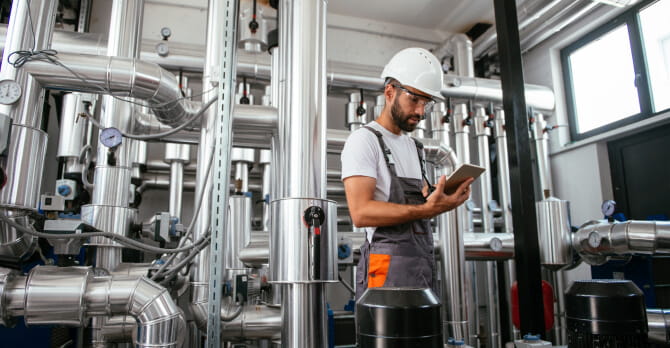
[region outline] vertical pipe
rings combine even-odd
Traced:
[[[132,162],[134,158],[133,145],[125,138],[122,144],[114,150],[109,149],[99,141],[96,166],[94,177],[94,188],[91,204],[88,209],[104,209],[108,207],[128,208],[130,199],[130,188],[132,172]],[[124,1],[120,0],[115,0],[112,5],[107,55],[134,58],[139,58],[144,4],[143,0]],[[110,96],[104,96],[100,122],[103,127],[113,127],[128,133],[132,128],[132,107],[130,103],[118,100]],[[98,237],[91,240],[98,248],[96,254],[96,267],[112,271],[121,261],[121,247],[105,238]],[[111,226],[96,220],[89,222],[98,229],[125,236],[129,227],[126,221]],[[116,164],[108,160],[112,156],[116,159]],[[101,217],[108,214],[97,214]]]
[[[534,122],[532,122],[532,132],[536,153],[541,193],[542,191],[542,198],[549,198],[552,194],[552,180],[550,168],[549,155],[548,151],[549,149],[548,145],[547,124],[544,118],[544,115],[540,113],[535,113],[533,116]]]
[[[0,213],[12,218],[15,222],[26,225],[30,224],[28,213],[37,211],[46,154],[47,134],[40,129],[45,116],[41,114],[44,103],[44,89],[23,69],[17,68],[8,63],[10,53],[22,50],[41,50],[50,48],[54,25],[57,2],[44,0],[31,1],[23,0],[12,1],[12,5],[0,73],[0,80],[14,80],[22,90],[22,97],[12,105],[0,105],[0,113],[12,119],[11,133],[6,157],[0,157],[0,166],[7,175],[5,186],[0,191]],[[0,226],[0,253],[11,258],[19,258],[31,248],[33,238],[22,234],[3,222]]]
[[[505,115],[503,109],[496,109],[494,121],[494,130],[496,143],[498,171],[499,193],[500,206],[502,211],[503,220],[504,224],[502,233],[513,233],[512,223],[511,202],[508,152],[505,128]]]
[[[530,333],[544,335],[544,319],[542,300],[539,246],[537,232],[537,219],[534,192],[527,187],[533,187],[533,174],[528,131],[529,127],[526,107],[521,54],[520,49],[516,5],[513,1],[494,0],[494,4],[498,45],[501,65],[501,77],[507,136],[509,151],[511,193],[515,242],[515,257],[518,282],[521,329],[521,335]]]
[[[270,229],[270,215],[269,203],[271,194],[272,176],[271,150],[260,150],[260,158],[259,162],[261,166],[262,176],[262,197],[263,201],[262,222],[263,231],[269,233]]]
[[[65,173],[82,173],[83,165],[79,163],[79,158],[86,141],[86,136],[88,128],[88,120],[84,117],[79,117],[85,110],[84,102],[89,99],[88,95],[77,93],[68,93],[63,96],[61,119],[61,125],[59,135],[58,149],[57,156],[66,161],[71,160],[71,165],[66,166]]]
[[[469,338],[468,318],[467,281],[465,274],[465,258],[463,233],[458,227],[457,215],[454,210],[437,216],[437,222],[440,247],[440,256],[442,287],[441,285],[443,308],[443,329],[445,340],[452,338],[456,340],[466,342]],[[449,123],[443,122],[445,107],[444,103],[439,103],[431,116],[432,132],[433,139],[439,140],[442,146],[449,147]],[[455,168],[436,168],[435,182],[443,175],[449,175]]]
[[[326,14],[327,2],[323,0],[281,0],[278,24],[279,36],[279,59],[281,88],[285,95],[280,99],[278,125],[278,141],[280,160],[272,163],[282,163],[281,187],[277,199],[308,198],[322,199],[326,197],[326,158],[325,154],[326,112]],[[321,347],[327,346],[326,314],[324,285],[313,280],[306,283],[284,283],[282,293],[283,324],[281,338],[283,348]],[[296,264],[302,266],[301,262],[311,259],[309,255],[295,255],[289,252],[272,255],[272,260],[280,260],[271,266],[273,275],[287,273],[278,268]],[[277,246],[295,231],[286,231],[272,225],[272,244]],[[280,216],[288,215],[291,204],[276,202]],[[273,247],[270,252],[280,252]],[[297,245],[295,250],[303,250]],[[273,216],[273,221],[279,217]]]
[[[279,110],[283,101],[283,87],[285,83],[284,70],[280,63],[280,54],[278,46],[274,46],[269,49],[271,57],[271,104]],[[281,159],[279,145],[278,134],[274,134],[271,139],[271,167],[270,165],[272,179],[270,185],[270,197],[269,201],[276,199],[283,190],[283,184],[280,175],[281,172],[279,164]],[[280,285],[274,285],[272,288],[272,303],[276,305],[281,305],[282,289]],[[268,232],[272,233],[272,227],[270,223],[271,214],[271,210],[268,204]]]
[[[175,217],[181,220],[182,203],[183,187],[183,163],[178,161],[173,161],[170,165],[170,176],[169,199],[169,213],[171,217]]]
[[[479,165],[487,169],[479,178],[479,190],[481,198],[481,212],[482,230],[486,233],[494,233],[493,218],[490,202],[492,202],[491,171],[489,148],[489,138],[491,135],[491,129],[489,125],[489,118],[484,107],[477,106],[474,121],[475,134],[477,141],[478,159]],[[489,339],[489,347],[496,348],[500,346],[499,327],[499,310],[497,298],[497,281],[496,266],[495,262],[489,261],[486,264],[486,278],[487,282],[486,289],[488,327],[490,332]]]
[[[467,104],[462,103],[455,106],[452,124],[454,133],[456,152],[458,156],[459,163],[470,163],[470,141],[469,137],[471,120]],[[465,265],[466,282],[470,289],[466,292],[469,305],[468,308],[468,330],[470,335],[465,342],[474,346],[478,346],[479,334],[479,319],[477,295],[477,284],[475,274],[475,266],[473,262],[466,262]],[[459,233],[468,233],[473,232],[472,213],[468,207],[472,202],[469,200],[456,209]]]

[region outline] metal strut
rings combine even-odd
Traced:
[[[217,348],[221,346],[221,319],[220,315],[221,305],[222,283],[225,270],[223,268],[224,232],[227,225],[227,209],[229,197],[230,160],[232,143],[232,112],[235,81],[235,58],[236,50],[235,43],[237,23],[238,0],[227,0],[223,14],[224,26],[220,56],[222,56],[218,82],[218,95],[215,131],[215,145],[213,161],[214,171],[212,190],[211,238],[209,286],[208,297],[208,313],[206,346],[210,348]]]

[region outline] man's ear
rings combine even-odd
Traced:
[[[395,89],[390,83],[386,85],[384,89],[384,93],[386,101],[387,106],[388,105],[393,104],[390,102],[394,100],[393,99],[395,94]]]

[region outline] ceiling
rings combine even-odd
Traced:
[[[465,33],[475,24],[479,22],[490,23],[494,22],[493,0],[415,0],[411,1],[401,0],[330,0],[328,4],[328,12],[341,15],[373,20],[440,31],[450,33]]]

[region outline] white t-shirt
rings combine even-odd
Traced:
[[[351,176],[365,176],[377,179],[373,199],[379,201],[388,201],[390,192],[391,178],[377,136],[368,129],[360,128],[350,134],[341,153],[341,180]],[[391,152],[390,160],[395,164],[396,173],[400,177],[422,179],[420,163],[415,142],[406,134],[397,135],[389,131],[374,120],[366,125],[381,132],[384,142]],[[371,240],[376,227],[366,227],[368,242]]]

